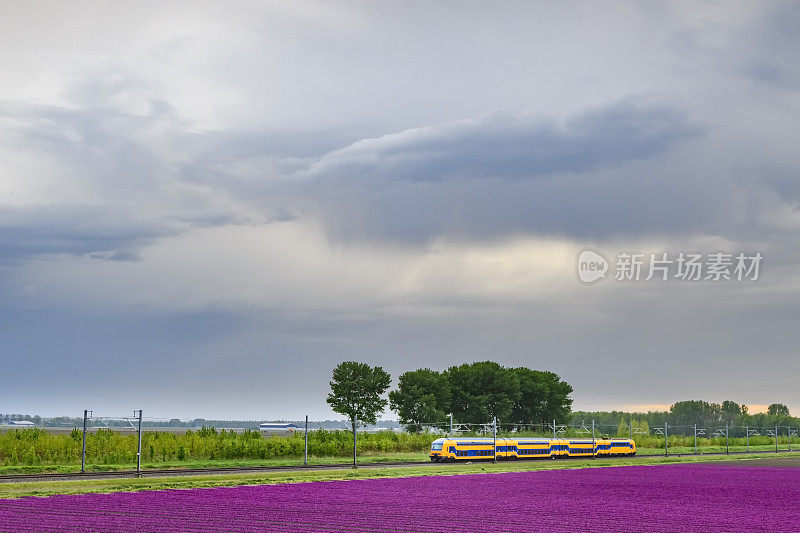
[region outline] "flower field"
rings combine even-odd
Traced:
[[[68,530],[111,531],[359,531],[371,532],[408,531],[563,531],[602,530],[668,531],[797,530],[800,523],[800,469],[696,465],[635,466],[513,473],[397,478],[202,489],[60,496],[0,501],[0,528],[4,531],[45,531]]]

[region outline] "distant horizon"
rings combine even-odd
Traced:
[[[182,421],[192,421],[198,419],[224,421],[287,421],[294,422],[300,420],[304,420],[305,414],[294,417],[234,417],[230,418],[205,416],[194,416],[190,417],[180,416],[169,417],[154,415],[150,415],[145,411],[144,419],[157,419],[167,421],[171,419],[178,419]],[[635,414],[645,414],[649,412],[667,412],[674,403],[661,406],[653,404],[641,404],[641,407],[648,407],[643,410],[631,410],[622,407],[633,407],[631,406],[618,406],[621,408],[595,409],[585,409],[573,408],[571,412],[623,412]],[[76,415],[65,414],[57,415],[44,415],[40,413],[14,413],[24,416],[38,416],[49,419],[61,417],[76,418],[82,417],[82,411]],[[766,414],[768,404],[755,405],[739,404],[748,406],[748,414]],[[339,416],[332,416],[327,418],[313,417],[309,414],[309,420],[317,422],[338,421],[344,421],[347,417]],[[395,417],[381,417],[378,421],[390,422],[399,420]],[[790,411],[790,416],[795,416],[796,410],[791,405],[787,405]],[[98,412],[97,417],[115,417],[118,415],[106,415]],[[725,400],[714,401],[704,400],[710,403],[720,403]],[[736,401],[735,399],[727,398],[726,400]],[[12,414],[4,412],[0,415]]]

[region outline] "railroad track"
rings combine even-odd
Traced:
[[[53,473],[22,474],[0,475],[0,482],[21,482],[28,481],[93,479],[116,478],[151,477],[236,473],[279,472],[296,472],[303,471],[348,469],[353,467],[351,463],[328,464],[269,466],[233,467],[200,468],[190,469],[154,469],[142,470],[139,474],[134,470],[97,472]],[[444,464],[426,461],[416,462],[395,462],[359,463],[358,468],[389,468],[418,466],[436,466]],[[667,457],[746,455],[774,453],[762,451],[746,452],[737,451],[728,453],[722,452],[693,454],[689,453],[668,454]],[[665,454],[638,454],[634,457],[665,457]],[[582,456],[572,458],[560,458],[557,460],[588,459]],[[790,450],[781,450],[782,453]]]

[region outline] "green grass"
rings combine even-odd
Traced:
[[[257,432],[234,433],[224,430],[203,428],[180,435],[162,432],[144,431],[142,435],[142,460],[146,469],[302,464],[305,438],[301,435],[266,437]],[[0,474],[50,472],[76,472],[80,470],[82,435],[78,429],[68,434],[50,434],[41,428],[0,432]],[[358,440],[359,456],[368,461],[391,461],[424,459],[436,434],[408,434],[385,431],[360,435]],[[88,471],[130,470],[135,467],[138,440],[136,435],[102,429],[87,435],[86,462]],[[308,434],[308,449],[312,463],[348,462],[352,452],[352,434],[346,431],[315,431]],[[636,437],[640,454],[662,454],[664,441],[653,435]],[[693,438],[673,435],[670,439],[670,450],[675,453],[692,453]],[[724,450],[725,438],[698,439],[702,453],[718,452]],[[773,444],[768,436],[753,436],[750,440],[753,450],[771,451]],[[732,451],[743,450],[744,440],[731,438]],[[786,450],[788,441],[784,436],[779,445]],[[800,440],[795,439],[794,447],[800,447]]]
[[[237,433],[209,428],[202,428],[180,435],[162,432],[144,431],[142,435],[142,459],[143,463],[164,465],[211,464],[236,461],[282,459],[302,463],[305,445],[303,435],[279,436],[265,436],[256,431]],[[81,464],[82,434],[77,429],[68,434],[50,434],[41,428],[0,432],[0,466],[12,468],[23,466],[35,468],[14,471],[32,471],[63,470],[62,466],[71,465],[77,469]],[[88,434],[86,444],[86,465],[101,465],[105,469],[121,468],[129,469],[136,461],[138,439],[136,435],[103,429]],[[429,434],[409,434],[384,431],[358,436],[358,455],[378,455],[427,451],[436,436]],[[317,457],[339,457],[346,461],[351,456],[353,443],[352,434],[346,431],[315,431],[308,434],[308,454]]]
[[[303,460],[295,458],[279,458],[274,459],[204,460],[192,460],[148,463],[143,461],[142,470],[242,467],[265,466],[297,466],[303,464]],[[42,465],[0,466],[0,474],[66,473],[72,473],[80,471],[80,465]],[[428,452],[398,452],[394,453],[367,453],[359,455],[359,462],[386,462],[425,461],[429,459]],[[135,470],[135,464],[123,463],[124,464],[87,465],[86,472],[107,472],[114,471]],[[309,456],[308,463],[312,465],[327,464],[345,464],[352,461],[352,457]]]
[[[530,471],[637,465],[649,465],[710,462],[782,457],[799,457],[799,452],[785,452],[777,454],[773,453],[742,456],[686,457],[643,457],[550,461],[477,462],[454,464],[441,464],[419,467],[375,468],[297,472],[252,473],[194,476],[175,476],[155,478],[82,480],[78,481],[48,481],[0,484],[0,498],[16,498],[28,496],[46,496],[60,494],[100,493],[170,489],[188,489],[206,487],[292,483],[320,481],[401,477]]]
[[[192,459],[181,461],[175,460],[163,462],[159,461],[153,462],[145,461],[142,465],[143,470],[162,469],[222,468],[229,467],[274,466],[296,466],[302,464],[302,458],[276,458],[273,459]],[[79,472],[80,464],[68,464],[16,465],[0,466],[0,474],[64,473]],[[429,457],[427,450],[418,452],[383,452],[359,453],[359,462],[383,462],[426,461]],[[103,472],[131,470],[135,469],[135,463],[124,463],[87,465],[86,472]],[[309,456],[308,463],[313,465],[324,464],[345,464],[351,462],[351,457],[343,456]],[[715,446],[707,445],[698,447],[700,454],[725,453],[725,446]],[[694,454],[693,446],[670,446],[669,454]],[[664,455],[664,448],[645,448],[641,447],[636,450],[639,455]],[[751,445],[750,452],[774,452],[774,445]],[[748,449],[744,446],[730,446],[730,452],[744,452]],[[784,442],[779,448],[781,452],[787,451],[787,446]],[[800,448],[800,445],[793,444],[793,448]]]
[[[722,445],[714,445],[698,446],[698,450],[701,454],[718,453],[726,453],[726,448],[724,444]],[[668,450],[669,454],[694,454],[694,446],[670,446]],[[656,454],[664,455],[664,448],[651,448],[637,447],[637,454],[643,455]],[[773,443],[772,445],[751,445],[749,448],[751,452],[775,452],[775,447]],[[728,448],[731,453],[738,452],[746,452],[748,448],[744,445],[732,445]],[[784,452],[788,451],[787,443],[779,444],[779,451]],[[792,443],[793,451],[800,451],[800,444]]]

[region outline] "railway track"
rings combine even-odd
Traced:
[[[98,472],[52,473],[22,474],[0,475],[0,483],[29,481],[97,479],[118,478],[151,477],[182,476],[187,475],[208,475],[232,473],[285,472],[311,471],[316,470],[336,470],[353,468],[351,463],[336,463],[330,464],[271,466],[200,468],[192,469],[154,469],[142,470],[139,474],[134,470]],[[395,462],[359,463],[358,468],[391,468],[417,466],[436,466],[444,464],[425,461],[417,462]],[[691,456],[704,457],[734,455],[747,455],[773,453],[761,451],[749,452],[738,452],[726,452],[696,454],[692,453],[667,454],[667,457],[686,457]],[[636,457],[665,457],[665,454],[637,454]],[[573,458],[560,458],[557,460],[567,460],[588,459],[582,456]],[[790,450],[780,450],[785,453]]]

